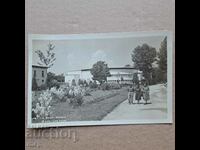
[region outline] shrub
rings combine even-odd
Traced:
[[[101,89],[104,90],[109,90],[110,88],[110,84],[108,83],[105,83],[101,84]]]
[[[38,90],[46,90],[47,89],[47,85],[46,84],[42,84],[39,88],[38,86]]]
[[[90,81],[92,82],[89,83],[89,87],[92,88],[97,88],[98,86],[99,85],[95,82]]]
[[[50,117],[51,114],[50,107],[51,109],[52,95],[50,90],[47,90],[41,93],[39,99],[38,97],[38,102],[36,104],[32,109],[32,111],[34,115],[35,117],[36,115],[36,119],[46,119],[46,117]]]
[[[57,89],[54,87],[49,90],[51,91],[53,96],[54,96],[54,99],[57,99],[62,102],[65,102],[67,97],[66,97],[68,94],[68,89],[67,88],[63,88],[63,86],[61,89],[61,87]]]
[[[85,89],[85,91],[84,95],[86,96],[90,96],[91,94],[90,93],[90,89],[86,88],[88,89]]]
[[[119,83],[110,83],[110,88],[113,89],[120,89],[121,87]]]

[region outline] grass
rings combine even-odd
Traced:
[[[58,117],[63,117],[67,118],[63,120],[70,121],[95,121],[102,120],[104,116],[105,116],[110,112],[118,105],[122,102],[127,99],[127,93],[128,93],[126,89],[123,88],[119,90],[105,91],[98,90],[91,93],[91,97],[86,95],[85,100],[87,96],[89,98],[93,97],[92,101],[91,99],[81,105],[82,106],[76,107],[74,108],[69,105],[68,102],[59,103],[55,104],[52,108],[53,115],[55,118]],[[99,96],[104,97],[106,97],[107,98],[98,98]],[[110,93],[110,97],[108,98],[105,96],[108,96]]]

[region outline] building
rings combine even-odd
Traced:
[[[126,84],[132,83],[133,78],[133,74],[137,73],[140,80],[141,78],[141,72],[138,70],[132,67],[112,67],[114,68],[110,68],[109,67],[111,76],[109,77],[107,77],[107,82],[113,82],[128,83]],[[71,83],[74,78],[76,82],[77,83],[79,79],[84,80],[88,81],[86,82],[92,81],[92,77],[93,77],[91,73],[90,72],[91,69],[83,69],[81,70],[71,71],[66,74],[65,75],[65,82]]]
[[[33,65],[32,66],[32,77],[34,78],[35,76],[36,81],[38,86],[40,86],[46,83],[47,77],[47,71],[48,67]]]

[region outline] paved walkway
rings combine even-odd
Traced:
[[[144,119],[163,119],[167,117],[167,94],[166,87],[165,87],[162,85],[152,85],[154,86],[150,86],[150,100],[151,104],[143,105],[144,101],[142,99],[141,103],[143,104],[131,104],[133,105],[128,104],[128,100],[127,100],[123,102],[118,106],[110,113],[106,116],[105,116],[103,120],[125,120]]]

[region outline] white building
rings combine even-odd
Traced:
[[[117,82],[119,81],[121,83],[132,83],[133,78],[133,74],[137,73],[140,80],[141,78],[141,72],[138,70],[134,68],[130,67],[113,67],[115,68],[110,68],[109,67],[111,76],[109,77],[107,77],[107,82]],[[86,82],[92,81],[92,77],[93,77],[91,73],[90,72],[91,69],[83,69],[81,70],[71,71],[65,74],[65,82],[71,83],[74,78],[76,82],[77,83],[79,79],[84,80],[88,81]]]

